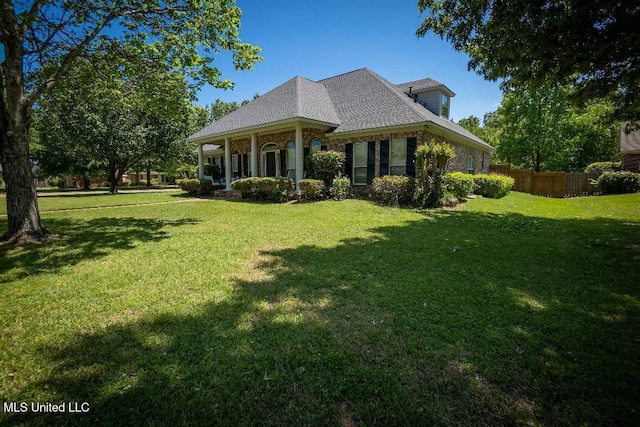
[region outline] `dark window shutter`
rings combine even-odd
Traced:
[[[303,173],[307,171],[307,159],[310,154],[311,154],[310,149],[310,147],[306,147],[303,152],[304,152],[303,172]]]
[[[220,163],[221,167],[221,171],[222,177],[225,177],[226,166],[225,157],[223,156],[221,156],[221,161]]]
[[[407,151],[406,172],[407,176],[414,177],[416,176],[415,169],[415,156],[417,139],[416,137],[407,138]]]
[[[280,150],[280,176],[286,176],[287,174],[287,150]]]
[[[345,145],[345,176],[349,177],[352,183],[353,183],[353,178],[352,174],[353,170],[353,143],[349,143]]]
[[[242,165],[241,177],[244,176],[249,176],[249,163],[248,154],[243,154],[242,157]]]
[[[389,175],[389,140],[381,140],[380,143],[380,176]]]
[[[367,162],[367,184],[371,184],[375,176],[375,141],[368,141]]]

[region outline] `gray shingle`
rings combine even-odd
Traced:
[[[373,130],[406,125],[431,123],[464,137],[488,149],[493,149],[487,143],[452,121],[438,116],[414,101],[403,92],[404,85],[415,83],[411,82],[401,85],[394,85],[367,68],[357,70],[315,82],[298,76],[286,82],[191,136],[189,140],[209,139],[227,134],[298,118],[318,121],[335,128],[331,133],[336,134],[348,132]],[[424,85],[445,86],[431,79],[418,80]]]
[[[313,81],[297,76],[241,107],[189,137],[188,140],[196,140],[204,138],[233,132],[241,130],[298,118],[313,120],[336,126],[341,122],[335,110],[325,87]]]
[[[443,84],[433,79],[429,78],[426,78],[405,83],[397,84],[396,86],[400,91],[404,93],[408,93],[411,86],[412,92],[416,92],[433,89],[439,88],[443,88],[447,91],[451,93],[451,96],[455,95],[452,91]]]
[[[624,122],[621,125],[620,133],[619,152],[624,154],[625,153],[640,153],[640,130],[636,130],[628,133],[624,130],[627,124],[628,123]]]

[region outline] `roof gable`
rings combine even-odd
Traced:
[[[446,86],[442,83],[430,78],[426,78],[405,83],[397,84],[396,86],[401,92],[405,93],[409,93],[409,87],[412,93],[416,93],[428,91],[436,89],[440,89],[451,97],[456,95]]]

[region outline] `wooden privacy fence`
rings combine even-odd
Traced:
[[[513,168],[509,165],[490,165],[490,172],[502,174],[510,176],[515,179],[513,190],[541,196],[561,198],[599,194],[597,187],[591,182],[598,178],[601,172],[583,173],[563,173],[535,172],[530,169],[517,169]]]

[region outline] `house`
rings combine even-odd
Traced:
[[[635,130],[631,132],[625,132],[626,123],[621,123],[619,146],[618,152],[621,157],[621,164],[620,169],[623,170],[636,172],[640,172],[640,130]]]
[[[308,154],[318,150],[338,150],[346,153],[346,174],[354,185],[368,185],[376,177],[390,174],[415,176],[415,146],[432,140],[445,141],[454,147],[457,156],[451,163],[450,169],[471,173],[488,172],[493,147],[449,119],[453,92],[443,84],[429,78],[397,85],[391,83],[367,68],[363,68],[319,81],[314,81],[297,76],[268,92],[201,130],[187,139],[198,143],[199,173],[203,178],[205,160],[219,164],[224,171],[227,189],[234,178],[254,176],[287,176],[297,181],[305,176],[304,159]]]

